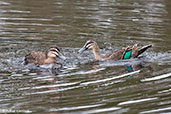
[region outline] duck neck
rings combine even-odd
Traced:
[[[102,58],[100,54],[100,50],[98,46],[94,46],[96,47],[92,49],[94,55],[95,61],[103,60],[102,59]]]
[[[44,64],[50,64],[56,61],[56,58],[48,57],[48,58],[44,60]]]

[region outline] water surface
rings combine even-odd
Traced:
[[[93,114],[97,113],[106,114],[142,114],[163,113],[167,114],[171,113],[171,85],[171,48],[170,44],[171,32],[171,11],[171,2],[167,0],[95,0],[91,1],[87,0],[10,0],[0,0],[0,88],[0,113],[10,112],[13,113],[20,112],[24,113],[55,114]],[[141,59],[134,59],[121,61],[107,62],[93,62],[93,56],[91,52],[87,51],[81,55],[76,52],[84,45],[85,41],[90,39],[94,39],[98,42],[102,55],[113,49],[117,49],[138,43],[143,45],[152,44],[152,48],[146,51]],[[32,66],[21,66],[20,64],[23,60],[25,55],[32,50],[43,51],[53,45],[57,45],[62,48],[64,55],[68,58],[67,61],[60,61],[64,64],[64,68],[59,71],[46,68],[39,68]]]

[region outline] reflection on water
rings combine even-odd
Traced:
[[[170,11],[171,2],[166,0],[126,0],[116,0],[112,1],[106,0],[73,0],[71,1],[65,0],[0,0],[0,88],[0,113],[15,113],[19,112],[24,113],[49,113],[53,114],[60,113],[79,114],[108,113],[114,113],[118,114],[125,113],[147,114],[156,113],[171,113],[170,87],[171,65],[171,55],[170,38],[171,34]],[[76,52],[81,48],[83,43],[89,39],[93,39],[98,41],[100,49],[103,55],[113,49],[119,49],[135,43],[148,44],[153,44],[152,48],[143,53],[142,58],[138,59],[125,60],[108,62],[93,62],[93,57],[92,53],[86,52],[80,55]],[[62,69],[54,69],[49,66],[45,67],[27,66],[21,66],[20,64],[23,60],[25,55],[32,50],[41,51],[53,45],[59,45],[67,58]]]

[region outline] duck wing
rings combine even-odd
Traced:
[[[125,53],[125,54],[130,51],[131,53],[131,57],[129,58],[136,58],[137,57],[144,52],[149,48],[153,46],[151,44],[143,46],[138,46],[136,43],[134,46],[130,47],[128,47]],[[123,58],[124,60],[124,57]]]
[[[116,49],[118,50],[113,50],[106,54],[103,58],[105,60],[109,60],[110,61],[111,60],[116,61],[117,60],[121,60],[125,51],[125,49]]]
[[[103,58],[103,60],[115,60],[113,61],[124,59],[136,58],[137,57],[149,48],[153,46],[150,44],[151,45],[142,46],[138,46],[138,44],[134,44],[136,45],[126,47],[126,48],[119,49],[110,51],[110,52],[106,54]]]
[[[31,52],[29,53],[25,56],[24,63],[26,65],[30,63],[39,64],[43,64],[43,63],[45,59],[46,58],[44,53],[42,52]]]

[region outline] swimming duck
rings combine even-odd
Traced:
[[[135,58],[137,57],[141,54],[146,50],[151,47],[152,47],[152,45],[138,46],[138,44],[132,45],[134,46],[129,46],[125,48],[114,50],[113,50],[105,55],[104,57],[101,57],[100,52],[100,50],[97,44],[94,40],[88,40],[85,44],[79,51],[79,53],[81,53],[88,49],[92,50],[92,51],[94,55],[95,61],[113,61],[125,59]]]
[[[34,52],[36,51],[31,52],[26,55],[24,60],[22,64],[24,65],[31,64],[31,63],[37,65],[52,64],[50,63],[62,64],[60,63],[56,60],[57,57],[62,59],[64,60],[67,58],[61,54],[63,53],[61,53],[59,48],[57,46],[53,46],[49,48],[44,52]]]

